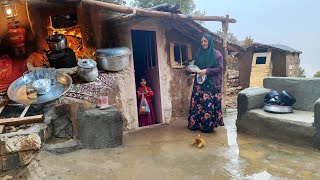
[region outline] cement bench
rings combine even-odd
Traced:
[[[287,78],[272,77],[264,79],[264,88],[248,88],[240,92],[238,96],[238,107],[237,128],[239,132],[242,132],[272,139],[292,144],[309,146],[320,149],[320,79],[298,78]],[[264,97],[272,88],[280,92],[283,90],[287,91],[295,97],[297,101],[293,106],[294,112],[290,114],[276,114],[264,112],[262,108],[264,104],[263,101]]]

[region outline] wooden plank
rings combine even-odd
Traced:
[[[26,124],[39,123],[40,123],[44,121],[44,119],[43,115],[37,115],[33,116],[23,117],[14,118],[10,118],[0,119],[0,125],[6,125],[13,126]]]
[[[79,134],[78,126],[77,121],[77,112],[79,108],[79,104],[78,103],[74,103],[69,106],[71,106],[70,109],[70,118],[72,125],[72,130],[73,128],[72,132],[73,138],[77,138]]]
[[[24,117],[31,105],[27,105],[21,114],[20,117]]]

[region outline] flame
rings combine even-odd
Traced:
[[[67,36],[73,36],[81,39],[82,41],[82,36],[80,26],[77,25],[72,27],[57,29],[53,28],[52,23],[51,16],[50,19],[49,23],[47,27],[48,35],[54,35],[55,33],[62,34],[66,36],[69,38],[71,38]],[[88,47],[84,47],[82,43],[79,45],[73,45],[72,42],[68,41],[68,47],[73,49],[73,50],[76,54],[77,58],[82,56],[86,58],[89,57],[93,59],[94,59],[95,56],[93,54],[95,50],[95,49],[90,48]]]

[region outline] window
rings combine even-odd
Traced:
[[[256,64],[266,64],[266,61],[267,57],[257,57],[256,60]]]
[[[192,53],[191,46],[192,45],[183,43],[175,42],[171,42],[170,45],[170,63],[172,68],[183,68],[184,66],[184,62],[185,62],[192,59]]]

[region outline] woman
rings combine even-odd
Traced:
[[[194,83],[191,99],[189,115],[188,120],[188,127],[192,130],[200,130],[204,132],[213,132],[214,127],[223,126],[224,124],[222,116],[221,103],[221,87],[222,81],[223,59],[222,54],[218,50],[214,49],[214,42],[210,35],[204,34],[201,40],[201,46],[198,50],[195,56],[195,63],[201,70],[197,74]]]
[[[154,93],[150,87],[146,85],[147,83],[146,79],[144,78],[142,78],[140,82],[141,86],[139,87],[137,91],[138,97],[138,104],[140,109],[141,100],[143,96],[146,98],[148,104],[150,109],[150,113],[146,114],[140,114],[139,112],[139,126],[146,126],[150,125],[155,124],[154,112],[153,109],[152,102],[152,98],[154,95]]]

